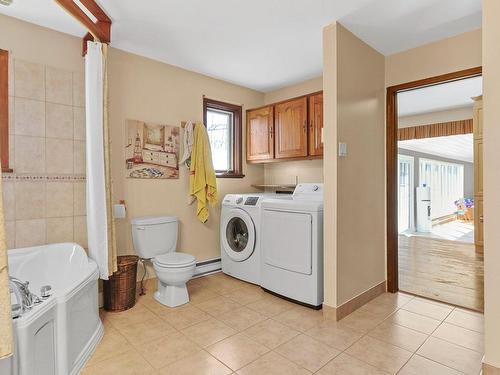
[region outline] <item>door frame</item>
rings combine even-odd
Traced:
[[[397,93],[422,87],[435,85],[450,81],[458,80],[482,75],[482,68],[481,66],[409,82],[393,86],[387,87],[386,98],[386,220],[387,224],[386,228],[387,242],[387,291],[393,293],[399,291],[398,268],[398,213],[397,202],[398,198],[397,177],[397,132],[398,128],[397,109]]]

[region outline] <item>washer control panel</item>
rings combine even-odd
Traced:
[[[259,199],[259,197],[253,196],[251,197],[247,197],[245,201],[244,205],[251,206],[256,206]]]

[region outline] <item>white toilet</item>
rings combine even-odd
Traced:
[[[196,259],[192,255],[184,253],[177,253],[176,249],[178,233],[178,221],[176,216],[152,216],[131,219],[133,243],[138,256],[145,259],[149,259],[153,264],[158,280],[158,288],[153,297],[162,304],[171,307],[175,307],[189,302],[189,298],[186,283],[193,275],[196,267]]]

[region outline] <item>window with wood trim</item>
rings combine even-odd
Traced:
[[[242,107],[237,105],[222,102],[205,98],[203,100],[204,120],[207,130],[212,152],[212,158],[217,177],[222,178],[240,178],[244,177],[242,170]]]
[[[8,94],[8,51],[2,50],[0,48],[0,159],[2,172],[13,172],[9,167],[9,127]]]

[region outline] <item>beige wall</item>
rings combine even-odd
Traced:
[[[324,29],[324,91],[326,99],[325,104],[325,143],[328,153],[325,157],[325,173],[325,304],[337,307],[385,280],[385,232],[384,217],[385,213],[384,108],[384,57],[352,34],[339,23]],[[335,154],[337,141],[347,143],[348,155],[339,159]],[[337,214],[332,216],[334,209]],[[334,105],[333,111],[329,106]]]
[[[445,122],[455,121],[467,119],[472,119],[473,112],[473,108],[471,104],[471,106],[464,107],[440,111],[437,111],[426,113],[416,115],[404,116],[398,118],[398,127],[401,128],[410,127],[420,125],[431,124]]]
[[[299,182],[323,182],[323,160],[320,159],[316,160],[292,161],[264,164],[265,184],[294,184],[297,178]],[[292,98],[322,90],[323,84],[323,77],[318,77],[274,91],[265,93],[264,100],[265,104],[269,104]]]
[[[498,104],[500,100],[500,46],[498,42],[498,36],[500,32],[500,25],[498,21],[500,14],[500,2],[496,0],[483,0],[483,86],[484,110],[483,114],[484,138],[484,218],[484,251],[485,273],[485,362],[500,369],[500,298],[498,292],[498,288],[500,284],[500,230],[500,219],[498,215],[500,205],[500,151],[498,146],[500,143],[500,127],[498,126],[500,117],[500,108]]]
[[[386,85],[389,86],[421,79],[461,70],[473,67],[481,66],[481,30],[476,30],[470,32],[415,48],[395,54],[386,57],[386,68],[385,66]]]
[[[146,180],[126,179],[124,171],[124,147],[126,140],[126,119],[132,119],[180,126],[182,120],[202,120],[202,95],[243,105],[243,114],[246,109],[263,105],[264,94],[248,89],[115,49],[111,49],[109,59],[110,115],[112,146],[112,168],[116,200],[125,199],[127,206],[127,220],[117,221],[118,241],[119,253],[133,253],[133,248],[129,220],[134,217],[146,215],[175,215],[179,217],[180,227],[178,250],[193,254],[200,261],[220,257],[219,238],[219,227],[220,205],[211,210],[211,215],[207,223],[203,224],[198,221],[195,214],[195,206],[187,206],[188,176],[185,166],[180,166],[180,179],[164,180]],[[247,176],[243,179],[217,179],[220,199],[227,193],[246,192],[254,191],[250,184],[264,183],[263,165],[248,165],[244,163],[243,172]],[[242,155],[246,155],[245,148]]]
[[[59,242],[77,242],[87,247],[85,196],[85,119],[83,69],[80,39],[4,16],[0,16],[0,48],[9,50],[9,122],[10,164],[15,173],[3,176],[4,188],[3,194],[6,220],[7,242],[9,249]]]

